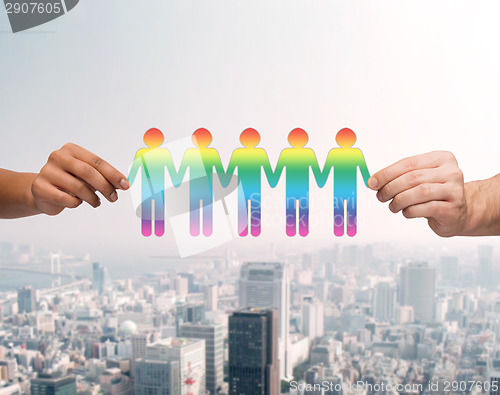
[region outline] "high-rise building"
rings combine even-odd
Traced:
[[[396,285],[385,282],[380,282],[375,287],[373,298],[373,315],[376,320],[385,322],[389,322],[394,319],[395,315],[396,301]]]
[[[198,302],[196,303],[180,303],[176,305],[176,322],[177,330],[179,330],[181,323],[199,323],[205,321],[205,304],[202,302]]]
[[[493,256],[493,246],[489,245],[479,245],[478,248],[478,253],[479,259],[477,280],[478,284],[486,287],[494,284]]]
[[[431,267],[425,262],[411,263],[406,266],[401,267],[400,274],[400,306],[413,306],[414,314],[414,318],[416,322],[425,323],[432,323],[435,317],[434,310],[435,282],[435,269]]]
[[[255,307],[265,309],[278,309],[279,313],[279,331],[278,354],[281,379],[292,377],[291,355],[287,352],[290,350],[289,329],[290,299],[290,289],[287,267],[283,263],[260,262],[249,262],[242,265],[240,274],[239,293],[239,298],[240,308],[251,308]]]
[[[179,361],[167,361],[144,358],[140,358],[135,361],[134,379],[135,395],[177,395],[181,393],[180,373],[179,366]]]
[[[31,394],[34,395],[77,395],[76,380],[75,376],[63,376],[60,374],[39,374],[37,378],[30,380]]]
[[[131,339],[132,347],[132,360],[146,356],[146,349],[149,342],[149,335],[145,333],[137,333],[133,334]]]
[[[279,364],[277,348],[278,339],[279,313],[277,309],[267,310],[256,308],[250,308],[234,312],[229,318],[229,395],[278,395],[280,391],[279,384]]]
[[[460,269],[458,257],[454,256],[442,256],[441,261],[440,267],[441,281],[444,283],[452,285],[457,285],[459,281]]]
[[[312,340],[318,337],[322,337],[324,333],[324,310],[323,303],[310,297],[303,298],[302,307],[302,333],[307,336]]]
[[[206,375],[205,364],[205,341],[201,339],[173,338],[167,338],[147,346],[145,360],[176,362],[178,363],[179,371],[180,390],[179,395],[202,394],[205,389],[205,379]]]
[[[207,285],[204,289],[205,302],[205,306],[207,310],[212,311],[214,311],[218,309],[218,286],[216,285]]]
[[[500,359],[493,359],[488,361],[488,367],[489,387],[489,395],[500,395]]]
[[[223,326],[216,324],[197,324],[185,323],[180,326],[179,337],[183,337],[193,339],[201,339],[205,340],[205,352],[206,358],[205,362],[206,376],[206,389],[211,394],[216,394],[223,384],[224,374],[223,369],[224,359],[224,341]]]
[[[30,313],[36,311],[36,291],[30,286],[25,286],[25,287],[18,289],[18,311],[21,315],[21,313]]]
[[[108,272],[106,267],[101,264],[97,262],[93,262],[93,270],[92,285],[93,289],[98,291],[100,296],[108,286],[110,281]]]

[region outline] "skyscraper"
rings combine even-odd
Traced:
[[[38,378],[30,380],[31,394],[34,395],[77,395],[76,380],[75,376],[63,376],[60,374],[39,374]]]
[[[279,364],[277,348],[278,341],[279,314],[277,309],[267,310],[256,308],[251,308],[234,312],[229,318],[229,395],[278,395],[280,391],[279,384]]]
[[[373,315],[376,320],[380,321],[389,322],[395,318],[396,298],[396,289],[395,285],[385,282],[380,282],[375,287],[373,298]]]
[[[102,294],[109,283],[109,276],[106,268],[101,264],[97,262],[93,262],[93,272],[92,285],[93,289],[97,290],[100,296]]]
[[[494,284],[493,273],[494,275],[493,266],[493,246],[489,245],[479,245],[478,248],[478,253],[479,259],[477,280],[479,285],[487,287]]]
[[[283,263],[260,262],[249,262],[242,265],[240,274],[239,293],[239,298],[240,308],[251,308],[255,307],[265,309],[271,308],[279,310],[279,331],[278,354],[280,370],[279,375],[281,379],[292,376],[291,358],[287,351],[290,350],[289,329],[290,299],[290,294],[288,272],[286,267]]]
[[[216,324],[195,324],[185,323],[180,326],[179,336],[182,337],[196,339],[201,339],[205,340],[206,370],[206,389],[212,394],[216,394],[218,389],[223,385],[224,374],[223,370],[224,346],[224,341],[223,326]]]
[[[180,303],[176,305],[176,324],[177,330],[179,330],[181,323],[199,323],[205,320],[205,305],[202,301],[201,303]]]
[[[434,307],[435,285],[435,269],[430,267],[426,262],[420,262],[418,263],[411,263],[401,268],[400,275],[400,306],[412,306],[414,310],[414,320],[421,323],[432,323],[434,319]]]
[[[179,367],[180,395],[197,394],[202,394],[205,389],[205,377],[206,373],[205,366],[205,341],[200,339],[172,338],[167,338],[147,346],[145,360],[177,362]]]
[[[30,286],[25,286],[25,287],[18,289],[18,313],[30,313],[36,311],[36,291]]]
[[[206,309],[212,311],[217,310],[218,306],[218,286],[216,285],[208,285],[204,287],[205,305]]]
[[[164,395],[165,393],[171,395],[179,395],[181,390],[179,363],[178,361],[167,361],[144,358],[140,358],[135,361],[134,376],[135,395]]]
[[[302,333],[307,336],[312,340],[318,337],[323,336],[324,332],[324,311],[323,304],[318,300],[309,297],[305,297],[303,301],[302,306]]]

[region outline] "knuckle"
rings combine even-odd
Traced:
[[[64,144],[61,149],[68,150],[70,150],[74,148],[76,144],[69,142],[68,143]]]
[[[93,155],[91,159],[91,161],[93,164],[93,165],[97,167],[103,163],[103,161],[99,156],[95,155]]]
[[[407,158],[404,164],[405,169],[408,171],[414,170],[417,166],[416,160],[415,157],[410,157],[408,158]]]
[[[48,162],[57,162],[61,159],[62,155],[63,154],[59,151],[61,150],[56,150],[51,153],[48,158]]]
[[[418,187],[418,194],[424,197],[428,197],[431,193],[431,189],[432,189],[430,184],[427,184],[423,183],[425,184],[420,184]]]

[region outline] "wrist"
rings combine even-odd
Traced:
[[[482,189],[482,181],[472,181],[464,184],[464,193],[465,207],[464,222],[462,230],[457,234],[461,236],[471,236],[480,235],[481,231],[481,227],[484,223],[484,213],[485,209],[481,191]]]
[[[41,214],[42,212],[38,207],[36,204],[32,189],[33,183],[36,178],[39,175],[36,173],[25,173],[25,174],[27,181],[26,189],[24,192],[24,197],[23,199],[25,207],[29,210],[34,214]]]

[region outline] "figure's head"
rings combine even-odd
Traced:
[[[241,133],[240,137],[240,141],[244,147],[249,148],[253,148],[259,143],[260,139],[260,135],[255,129],[251,128],[247,128]]]
[[[210,132],[207,129],[203,128],[198,128],[192,135],[192,140],[195,146],[199,148],[204,148],[208,146],[212,141],[212,136]]]
[[[295,148],[301,148],[307,144],[308,140],[308,135],[304,130],[300,128],[296,128],[289,133],[288,138],[289,143]]]
[[[150,128],[144,135],[144,141],[147,146],[151,148],[156,148],[160,146],[163,142],[164,140],[164,136],[162,132],[159,129],[155,128]]]
[[[356,141],[356,135],[351,129],[347,128],[343,128],[337,133],[336,138],[336,142],[338,143],[340,147],[344,148],[348,148],[352,146]]]

